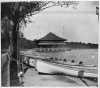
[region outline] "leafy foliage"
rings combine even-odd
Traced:
[[[17,47],[16,46],[17,42],[16,38],[17,40],[17,36],[19,32],[16,31],[19,30],[20,25],[19,27],[19,25],[21,22],[26,24],[27,22],[28,21],[24,19],[28,16],[26,15],[28,15],[36,11],[40,11],[40,9],[39,4],[43,2],[39,2],[35,1],[36,2],[7,2],[1,3],[1,19],[2,21],[1,23],[2,27],[1,25],[2,34],[1,32],[2,38],[2,45],[6,43],[6,44],[10,44],[6,42],[10,42],[9,33],[10,32],[12,31],[11,37],[12,35],[13,46]]]
[[[29,16],[31,16],[38,13],[39,12],[47,8],[54,6],[62,6],[60,7],[64,6],[69,7],[71,5],[77,5],[78,3],[79,2],[71,1],[56,1],[58,2],[52,1],[32,1],[30,2],[7,2],[1,3],[1,18],[5,17],[6,15],[10,20],[14,21],[14,19],[19,21],[17,22],[21,22],[23,20],[24,23],[26,23],[25,17],[26,18]]]

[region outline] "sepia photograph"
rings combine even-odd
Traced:
[[[54,0],[48,1],[36,1],[32,0],[30,1],[26,0],[28,1],[15,1],[11,2],[4,1],[6,2],[0,2],[1,6],[0,5],[1,11],[1,86],[4,87],[98,87],[98,56],[99,40],[98,42],[99,36],[99,0],[97,1],[73,1],[69,0],[61,1],[52,1]]]

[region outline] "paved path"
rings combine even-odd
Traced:
[[[24,82],[24,84],[22,84],[26,87],[27,86],[41,86],[39,87],[44,86],[63,86],[61,87],[68,86],[74,86],[72,87],[77,86],[87,86],[78,78],[77,78],[66,76],[62,76],[58,75],[60,76],[54,75],[41,75],[36,72],[38,71],[36,71],[32,68],[30,69],[28,69],[24,76],[24,80],[23,78]]]

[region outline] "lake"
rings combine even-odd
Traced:
[[[75,63],[79,63],[81,60],[84,64],[89,65],[90,65],[90,64],[98,66],[98,49],[72,49],[71,51],[67,51],[63,52],[65,51],[61,52],[39,52],[39,54],[47,57],[49,56],[50,57],[55,57],[53,58],[57,57],[59,59],[65,59],[70,62],[71,60],[75,60]]]

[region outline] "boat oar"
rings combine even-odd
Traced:
[[[82,79],[84,78],[80,78],[81,81],[87,86],[89,86],[85,80]]]

